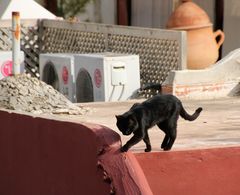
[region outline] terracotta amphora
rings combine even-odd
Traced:
[[[208,16],[205,11],[198,6],[194,3],[190,1],[183,0],[179,7],[173,12],[168,21],[167,26],[168,29],[183,30],[187,31],[187,69],[203,69],[208,67],[216,62],[219,56],[219,48],[223,43],[225,38],[224,33],[220,30],[213,32],[212,25]]]

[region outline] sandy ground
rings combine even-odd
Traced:
[[[194,112],[197,107],[201,106],[204,109],[199,118],[194,121],[190,122],[180,118],[178,122],[178,135],[172,149],[175,150],[203,148],[233,146],[240,145],[240,97],[235,98],[230,98],[211,100],[184,100],[183,104],[186,110],[191,114]],[[109,127],[120,134],[116,126],[116,122],[115,115],[123,113],[129,109],[133,103],[144,101],[142,100],[128,100],[130,101],[118,102],[82,103],[81,106],[90,108],[91,111],[85,115],[81,116],[71,116],[72,119],[82,122],[87,122],[100,124]],[[152,145],[153,151],[160,151],[160,145],[163,139],[164,133],[156,127],[154,127],[148,131]],[[131,150],[136,152],[145,150],[145,145],[142,140],[141,142],[134,146]],[[124,143],[131,137],[121,135],[122,142]]]

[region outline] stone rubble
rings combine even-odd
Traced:
[[[26,74],[20,74],[22,75],[12,76],[6,77],[0,80],[0,108],[8,109],[12,110],[23,111],[39,114],[49,113],[50,114],[63,114],[80,115],[85,114],[88,110],[84,108],[77,106],[71,102],[63,95],[52,87],[43,82],[36,78],[34,78]]]

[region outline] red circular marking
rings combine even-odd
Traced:
[[[69,73],[67,68],[65,65],[62,69],[62,79],[64,83],[64,84],[68,84]]]
[[[6,77],[12,74],[12,65],[13,65],[11,60],[8,60],[4,62],[3,63],[1,67],[1,72],[4,77]]]
[[[95,85],[98,89],[99,88],[101,87],[102,79],[101,71],[99,69],[95,69],[94,74],[94,79]]]

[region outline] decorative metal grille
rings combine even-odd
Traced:
[[[11,38],[11,33],[10,29],[5,27],[6,28],[0,28],[0,50],[6,51],[11,50],[12,41]]]
[[[87,23],[76,23],[60,20],[42,20],[41,22],[35,23],[36,25],[22,25],[21,48],[25,54],[25,63],[26,71],[38,77],[39,57],[39,53],[95,53],[108,51],[109,52],[132,54],[138,54],[140,59],[141,86],[151,83],[157,83],[162,84],[171,70],[185,69],[186,65],[186,36],[185,32],[156,29],[132,27]],[[2,26],[0,21],[0,50],[11,50],[11,28],[8,26]],[[148,90],[143,93],[144,97],[148,97],[153,95],[154,91]]]
[[[25,61],[25,68],[26,72],[31,74],[33,76],[38,76],[38,69],[39,59],[40,47],[39,49],[40,42],[39,37],[40,37],[39,33],[39,29],[36,20],[26,20],[21,22],[21,50],[24,52],[25,56],[24,63]],[[6,20],[8,21],[1,21],[0,24],[0,50],[6,51],[10,51],[12,48],[12,32],[11,21]]]
[[[44,43],[43,50],[46,54],[46,52],[54,53],[52,52],[61,53],[92,53],[101,52],[105,51],[103,35],[102,33],[86,32],[76,31],[78,30],[62,29],[53,28],[49,27],[51,28],[44,28]]]

